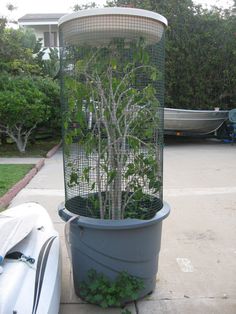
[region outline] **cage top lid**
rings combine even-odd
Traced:
[[[157,13],[151,11],[140,9],[121,7],[114,7],[110,8],[106,8],[92,9],[83,10],[73,13],[65,15],[59,19],[59,23],[58,21],[59,26],[60,26],[64,23],[75,19],[85,17],[103,15],[121,15],[136,16],[148,18],[155,20],[165,25],[166,27],[168,24],[167,19],[163,16]]]

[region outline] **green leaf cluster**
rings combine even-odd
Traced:
[[[78,143],[85,156],[84,163],[80,168],[68,167],[69,176],[67,183],[68,188],[82,185],[86,186],[88,191],[99,192],[100,202],[101,218],[119,219],[124,218],[126,209],[134,194],[137,201],[145,194],[144,190],[156,194],[161,190],[161,186],[156,148],[157,132],[159,125],[158,109],[160,105],[158,97],[164,91],[159,83],[163,76],[156,63],[150,56],[153,51],[154,47],[150,48],[142,37],[127,44],[123,38],[115,38],[105,47],[65,47],[63,65],[63,83],[64,114],[63,112],[66,152],[70,155],[70,148]],[[98,160],[91,163],[92,167],[86,168],[87,160],[91,159]],[[123,198],[123,193],[127,193],[127,199]],[[101,196],[105,189],[106,197]]]
[[[45,126],[49,129],[56,129],[60,124],[60,110],[59,87],[58,83],[50,78],[50,73],[46,71],[44,66],[46,61],[43,60],[44,51],[41,51],[41,43],[36,41],[35,33],[30,29],[8,29],[6,26],[6,20],[0,18],[0,113],[0,132],[9,137],[16,143],[19,150],[24,153],[29,138],[37,126]],[[55,65],[59,58],[54,53]],[[52,61],[46,60],[50,63]]]
[[[151,154],[145,155],[142,153],[136,155],[132,163],[128,163],[127,166],[127,170],[125,173],[125,178],[127,179],[131,178],[129,185],[136,193],[136,196],[138,191],[140,192],[140,199],[143,195],[142,190],[142,186],[146,184],[148,184],[149,189],[153,190],[154,193],[156,193],[160,190],[161,184],[161,183],[158,179],[157,172],[158,174],[158,162],[155,157],[155,154]]]
[[[0,19],[0,70],[1,72],[5,71],[14,75],[21,74],[40,74],[41,70],[39,65],[35,62],[33,54],[34,48],[36,44],[36,38],[32,31],[30,30],[16,29],[6,28],[6,22],[4,19]]]
[[[166,33],[165,96],[165,107],[181,108],[188,109],[212,109],[217,106],[223,109],[231,109],[235,107],[236,97],[236,40],[235,33],[236,25],[235,6],[229,9],[222,9],[215,7],[209,9],[205,9],[200,5],[191,0],[141,0],[113,0],[107,2],[107,6],[125,6],[150,10],[156,12],[165,16],[168,21],[168,25]]]
[[[113,307],[111,306],[119,307],[123,306],[127,301],[135,301],[138,297],[138,293],[144,288],[144,284],[142,279],[135,277],[131,275],[126,272],[120,272],[114,281],[109,280],[103,273],[98,273],[93,269],[88,272],[88,280],[80,285],[79,290],[80,296],[88,302],[99,305],[103,308]]]
[[[37,84],[38,81],[30,77],[18,76],[20,77],[15,77],[7,75],[0,75],[0,121],[9,127],[20,126],[26,129],[32,127],[35,123],[39,123],[48,119],[50,115],[50,108],[47,104],[47,100],[45,94],[41,90],[39,84]]]

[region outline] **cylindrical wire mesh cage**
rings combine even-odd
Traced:
[[[159,14],[143,10],[126,8],[108,8],[83,11],[65,16],[59,21],[61,54],[61,75],[63,123],[63,137],[65,192],[66,197],[65,206],[70,212],[83,216],[104,219],[122,219],[126,218],[151,219],[162,207],[163,157],[163,126],[164,86],[164,29],[166,25],[166,19]]]

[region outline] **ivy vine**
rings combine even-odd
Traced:
[[[125,305],[127,301],[132,301],[137,300],[139,292],[144,288],[144,284],[142,279],[133,276],[124,271],[119,273],[116,279],[112,281],[102,273],[98,273],[96,270],[92,269],[88,271],[88,280],[81,283],[80,288],[80,296],[87,302],[101,306],[102,308],[115,307],[121,307]]]

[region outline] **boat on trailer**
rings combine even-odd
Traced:
[[[46,210],[38,204],[34,203],[26,203],[6,210],[0,214],[0,314],[58,314],[59,310],[60,300],[61,265],[60,254],[59,236],[53,227],[51,220]]]
[[[182,136],[193,135],[204,135],[211,134],[217,131],[228,118],[228,111],[218,110],[218,108],[215,110],[188,110],[182,109],[164,108],[164,128],[165,134],[170,134]]]

